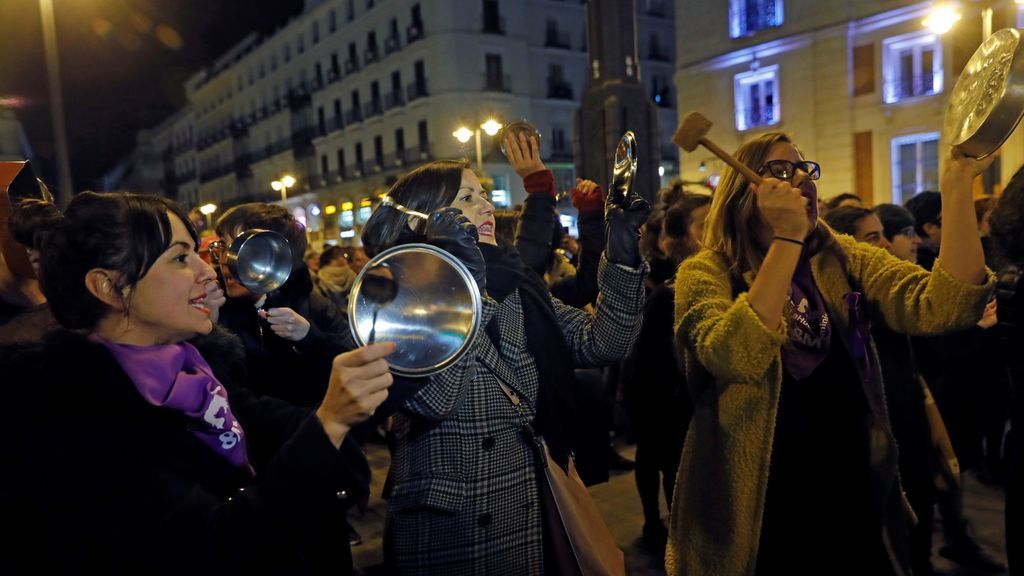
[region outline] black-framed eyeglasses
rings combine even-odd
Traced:
[[[216,240],[209,243],[207,248],[209,251],[211,262],[215,264],[220,264],[223,260],[227,250],[227,244],[221,240]]]
[[[809,180],[819,180],[821,173],[819,164],[812,161],[806,161],[795,163],[785,160],[772,160],[764,164],[757,172],[759,175],[763,175],[768,171],[772,176],[781,180],[791,180],[795,176],[798,169],[806,173]]]

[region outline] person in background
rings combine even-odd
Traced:
[[[254,228],[270,230],[282,235],[288,241],[293,257],[293,266],[289,278],[280,288],[265,296],[248,291],[231,273],[223,255],[224,246],[214,251],[228,300],[221,311],[219,323],[240,337],[246,349],[246,362],[251,376],[246,382],[258,396],[269,395],[299,406],[313,406],[323,395],[332,360],[336,355],[355,348],[355,343],[348,327],[348,316],[313,287],[313,281],[303,259],[306,246],[305,230],[284,207],[271,204],[251,203],[237,206],[224,213],[215,225],[219,238],[234,238],[243,231]]]
[[[312,248],[306,250],[304,256],[304,260],[309,271],[314,276],[319,272],[320,264],[320,253]]]
[[[384,358],[395,346],[384,343],[334,358],[325,393],[315,410],[296,408],[272,399],[257,399],[242,386],[246,375],[240,342],[211,322],[224,300],[213,270],[197,255],[198,237],[181,206],[156,195],[82,193],[74,196],[62,220],[47,233],[42,249],[43,289],[62,328],[49,333],[41,343],[0,347],[0,371],[6,400],[27,409],[12,411],[2,420],[0,514],[11,527],[0,545],[5,563],[46,573],[151,574],[259,573],[264,574],[352,574],[351,555],[334,513],[348,499],[368,491],[367,479],[349,463],[360,456],[348,438],[349,430],[372,413],[386,396],[391,377]]]
[[[651,289],[647,297],[643,315],[643,323],[630,363],[631,369],[626,396],[630,411],[633,432],[636,439],[635,479],[644,515],[642,535],[645,545],[657,554],[663,554],[668,532],[660,516],[660,494],[663,490],[666,503],[671,507],[675,479],[690,417],[693,409],[673,343],[674,277]],[[711,196],[686,193],[666,212],[659,242],[661,251],[677,264],[699,251],[705,220],[710,209]]]
[[[883,225],[883,234],[889,244],[888,250],[895,256],[902,260],[917,263],[917,255],[921,241],[917,234],[914,219],[912,213],[904,207],[898,205],[885,203],[875,206],[874,211]]]
[[[926,395],[924,382],[917,369],[909,336],[890,330],[880,318],[871,322],[871,333],[882,370],[882,380],[885,386],[885,400],[894,437],[899,448],[899,465],[900,479],[908,500],[917,518],[917,523],[910,522],[910,563],[914,575],[929,575],[934,573],[931,558],[935,490],[933,484],[938,454],[932,442],[932,435],[926,410]],[[901,257],[894,248],[895,236],[909,228],[913,233],[913,218],[905,208],[889,204],[880,206],[878,212],[859,207],[847,206],[830,210],[823,219],[837,232],[851,235],[858,241],[884,248],[894,255]],[[900,252],[909,256],[906,261],[915,262],[916,249]],[[884,222],[878,214],[884,214],[887,218]]]
[[[970,204],[972,182],[987,164],[954,155],[946,162],[942,178],[950,243],[944,244],[942,263],[931,274],[884,251],[819,226],[816,205],[820,165],[806,159],[785,133],[768,132],[743,144],[734,156],[764,179],[758,186],[727,166],[714,194],[701,252],[681,263],[676,278],[676,343],[686,363],[686,382],[695,406],[677,479],[666,558],[667,573],[733,575],[808,573],[904,574],[910,569],[906,534],[909,521],[897,471],[898,453],[888,420],[879,368],[864,314],[878,314],[892,329],[906,333],[934,333],[970,326],[980,318],[995,281],[986,271]]]
[[[850,206],[863,207],[863,201],[858,195],[851,193],[842,193],[829,199],[824,204],[829,211],[839,207]]]
[[[1011,576],[1024,576],[1024,357],[1021,353],[1024,348],[1024,245],[1024,168],[1021,168],[1010,180],[989,216],[991,235],[1000,252],[999,285],[997,289],[999,351],[1004,359],[1011,388],[1009,396],[1009,410],[1010,428],[1005,441],[1005,451],[1007,465],[1005,523],[1006,545]]]
[[[347,312],[348,302],[348,296],[357,274],[353,271],[344,248],[337,246],[327,246],[319,257],[318,266],[318,273],[316,277],[317,288],[336,305],[340,312]]]
[[[914,218],[917,235],[921,241],[918,251],[918,264],[930,271],[938,254],[942,238],[942,197],[939,192],[931,191],[924,191],[913,196],[904,203],[905,207],[910,211]],[[973,208],[970,214],[974,215]]]

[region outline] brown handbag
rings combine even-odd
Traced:
[[[540,492],[545,534],[545,546],[549,547],[550,562],[560,575],[603,576],[625,576],[624,554],[617,546],[601,514],[577,472],[573,460],[569,457],[566,471],[553,462],[547,445],[542,438],[534,434],[532,428],[524,419],[523,425],[538,446],[539,466],[544,472],[540,477]],[[502,390],[523,418],[519,396],[499,379]]]

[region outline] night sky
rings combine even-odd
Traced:
[[[141,127],[153,126],[185,104],[183,82],[252,31],[271,32],[302,12],[303,0],[54,0],[64,102],[75,191],[93,188],[97,179],[133,148],[135,133]],[[13,106],[40,161],[37,172],[56,185],[56,165],[51,124],[41,22],[38,0],[0,0],[0,105]]]

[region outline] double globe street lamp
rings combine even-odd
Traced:
[[[460,127],[451,134],[460,142],[464,144],[468,142],[471,138],[475,137],[476,153],[476,164],[478,172],[483,172],[483,158],[481,138],[481,131],[492,137],[498,134],[503,125],[493,118],[488,120],[475,129],[471,129],[465,126]]]
[[[271,181],[271,187],[272,189],[281,193],[281,201],[284,202],[287,200],[287,190],[295,185],[296,179],[290,175],[285,175],[279,180]]]

